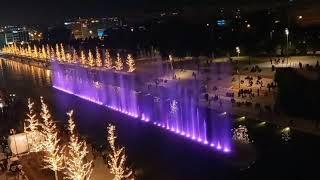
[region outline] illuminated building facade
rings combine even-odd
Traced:
[[[24,43],[29,41],[29,34],[26,28],[14,27],[9,27],[3,30],[5,31],[1,32],[0,33],[0,42],[3,42],[5,44],[20,43]]]

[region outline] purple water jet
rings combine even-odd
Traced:
[[[106,107],[124,114],[133,118],[139,119],[144,122],[150,122],[155,126],[207,146],[226,153],[231,151],[230,121],[228,121],[226,115],[221,117],[216,113],[204,107],[198,106],[198,82],[193,82],[189,88],[185,87],[178,83],[167,87],[159,86],[153,91],[146,90],[141,82],[147,79],[140,79],[143,75],[121,72],[117,72],[110,70],[103,70],[91,69],[74,65],[69,65],[53,63],[53,87],[64,92]]]

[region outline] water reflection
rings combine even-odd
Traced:
[[[5,76],[3,71],[9,71],[9,74],[14,73],[16,79],[20,81],[27,80],[32,80],[32,83],[36,85],[41,87],[51,85],[52,83],[51,79],[52,75],[50,69],[45,69],[25,64],[16,61],[6,60],[0,60],[0,65],[2,76],[3,77]]]

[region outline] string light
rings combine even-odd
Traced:
[[[66,53],[66,58],[67,62],[71,64],[72,62],[72,57],[70,53]]]
[[[86,65],[86,57],[84,51],[81,51],[81,58],[80,56],[81,60],[81,64],[83,65]]]
[[[96,57],[97,67],[101,67],[102,65],[102,61],[100,53],[98,48],[96,46]]]
[[[88,55],[88,64],[90,67],[94,67],[95,66],[94,61],[93,54],[92,56],[91,50],[89,50]]]
[[[73,49],[73,53],[72,58],[73,58],[72,62],[75,63],[79,62],[78,61],[78,57],[79,58],[77,53],[75,49]]]
[[[28,99],[28,108],[27,119],[25,119],[24,127],[24,131],[27,135],[28,139],[28,143],[30,148],[30,152],[38,152],[42,150],[43,149],[42,142],[43,140],[42,135],[39,131],[40,124],[38,119],[37,119],[33,109],[34,103],[34,101],[33,103],[29,97]]]
[[[41,52],[42,56],[41,59],[45,59],[43,60],[47,59],[47,55],[46,50],[44,45],[42,45],[42,48]]]
[[[49,60],[51,58],[51,54],[50,47],[47,43],[46,45],[46,49],[47,57]]]
[[[28,43],[27,49],[28,53],[28,57],[32,57],[32,50],[29,44]]]
[[[54,47],[49,48],[51,49],[51,60],[53,61],[56,57],[55,56],[56,54],[53,48]]]
[[[59,48],[59,46],[57,43],[55,47],[56,57],[57,61],[61,61],[61,56]]]
[[[80,60],[79,59],[77,51],[73,48],[73,53],[66,53],[64,47],[62,43],[56,44],[54,48],[49,46],[48,44],[42,45],[39,49],[35,44],[32,49],[29,44],[26,48],[19,47],[14,43],[6,46],[2,49],[3,53],[15,55],[15,56],[30,57],[37,61],[52,61],[56,60],[56,61],[65,63],[74,64],[80,61],[80,65],[85,65],[88,67],[92,68],[96,66],[99,67],[103,67],[109,69],[115,68],[116,71],[121,71],[124,67],[124,63],[121,58],[118,52],[114,67],[112,61],[110,54],[107,49],[105,53],[104,63],[100,51],[96,46],[95,58],[90,50],[89,50],[86,58],[84,51],[80,51]],[[126,61],[127,66],[128,64],[128,72],[134,72],[136,69],[135,61],[130,53],[128,55]]]
[[[33,58],[37,59],[39,56],[37,47],[34,45],[33,52]]]
[[[119,53],[117,55],[117,59],[115,63],[115,68],[117,71],[121,71],[123,68],[123,63]]]
[[[234,140],[241,143],[246,144],[250,144],[251,142],[251,141],[248,134],[248,128],[247,130],[246,126],[242,125],[239,125],[239,127],[233,130],[233,140]]]
[[[62,43],[60,44],[61,54],[60,52],[61,57],[61,61],[65,62],[66,60],[66,56],[63,44]]]
[[[291,128],[287,127],[282,130],[281,131],[281,139],[285,142],[287,142],[291,140],[291,136],[290,129]]]
[[[128,54],[127,60],[126,64],[127,62],[128,68],[129,66],[128,72],[132,72],[135,71],[136,67],[135,69],[135,64],[134,60],[130,54]]]
[[[44,160],[45,163],[44,168],[48,168],[54,171],[55,173],[55,179],[58,180],[58,171],[64,169],[63,162],[64,158],[63,154],[64,148],[59,146],[60,139],[58,138],[58,134],[57,130],[56,125],[51,117],[51,115],[48,109],[48,107],[44,102],[43,98],[41,96],[41,112],[40,114],[43,120],[43,128],[42,126],[44,136],[45,136],[43,143],[44,151],[45,151]]]
[[[116,138],[115,131],[115,126],[110,124],[108,126],[108,141],[112,151],[109,155],[108,165],[110,166],[110,173],[114,175],[114,180],[117,180],[128,179],[133,173],[131,169],[125,166],[126,160],[127,158],[125,154],[125,150],[124,147],[118,148],[115,147],[115,143],[117,136]]]
[[[104,65],[106,69],[111,69],[112,67],[112,60],[109,52],[106,48],[105,56],[105,60]]]
[[[65,161],[66,167],[66,171],[63,173],[67,176],[66,179],[75,180],[89,180],[91,176],[92,172],[92,165],[93,161],[87,162],[86,161],[87,156],[88,154],[86,142],[84,141],[79,140],[79,138],[76,133],[75,124],[73,117],[73,112],[71,109],[71,111],[67,113],[68,117],[68,128],[70,135],[68,146],[69,151],[68,152],[68,157],[67,155]]]

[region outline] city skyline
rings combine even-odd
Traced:
[[[272,8],[286,5],[290,3],[299,3],[308,2],[304,4],[314,8],[313,4],[317,4],[317,1],[311,0],[306,0],[297,2],[293,1],[276,1],[252,2],[245,0],[235,2],[229,0],[225,1],[215,0],[203,0],[199,1],[183,0],[174,1],[174,2],[167,0],[162,1],[158,0],[149,1],[143,0],[134,1],[124,0],[117,1],[109,0],[106,1],[102,0],[94,0],[89,2],[85,1],[68,1],[58,0],[47,2],[38,0],[28,1],[18,0],[13,3],[9,1],[2,2],[1,6],[2,6],[0,13],[0,24],[4,25],[33,24],[45,24],[43,25],[54,24],[63,21],[69,18],[82,17],[93,17],[116,16],[129,16],[144,15],[156,11],[163,11],[183,8],[188,9],[207,9],[207,12],[214,8],[243,8],[249,11],[264,8]]]

